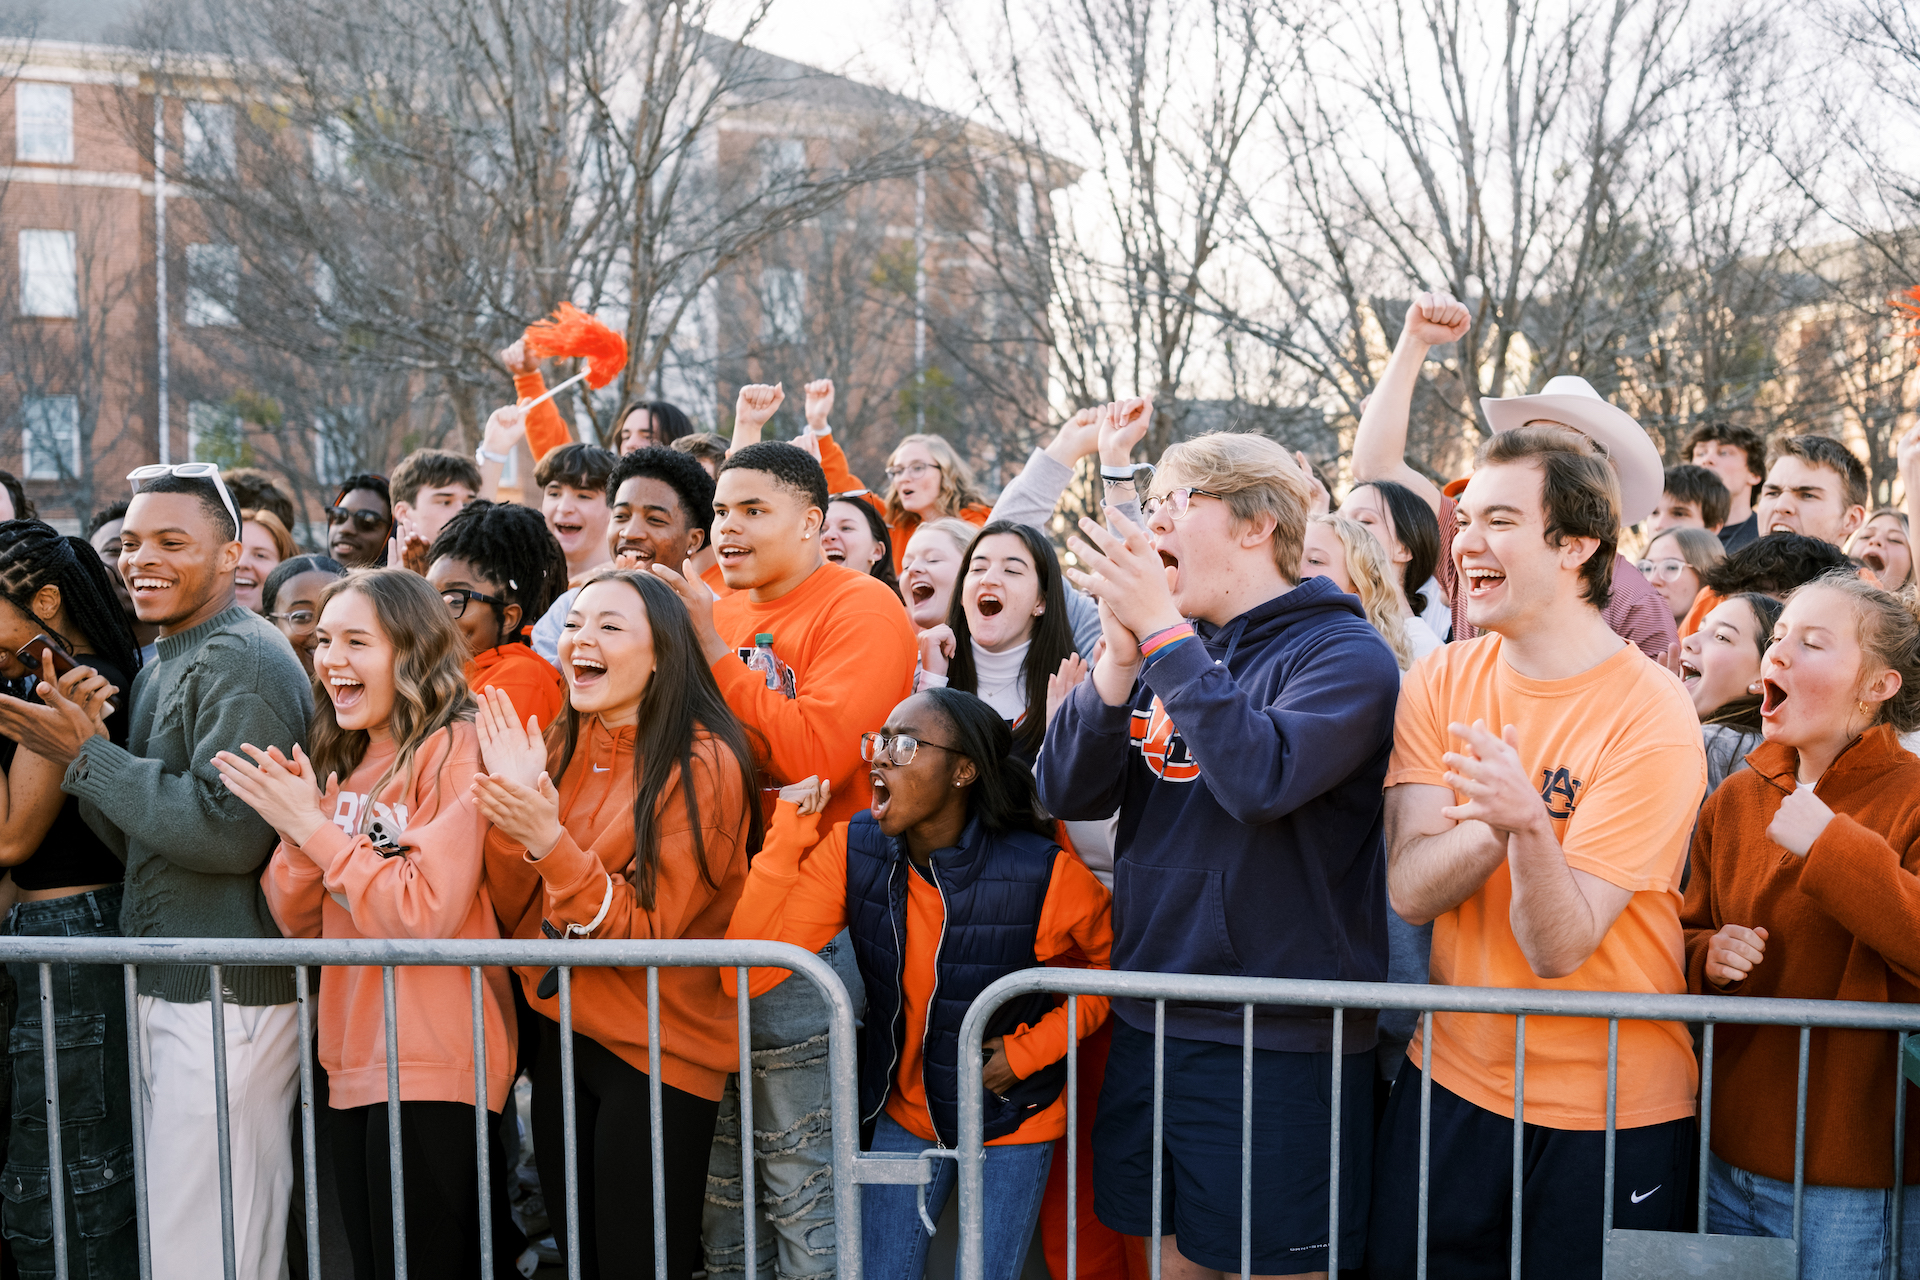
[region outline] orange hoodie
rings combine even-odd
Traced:
[[[471,690],[477,695],[490,686],[506,692],[521,723],[529,716],[535,716],[542,731],[552,724],[565,704],[564,686],[559,671],[526,644],[509,643],[492,648],[472,657],[465,666],[465,674]]]
[[[694,785],[709,880],[700,874],[681,779],[668,786],[657,808],[660,852],[654,910],[644,910],[626,874],[634,858],[634,727],[609,730],[597,716],[584,717],[579,744],[558,787],[563,834],[556,846],[537,862],[496,829],[486,840],[487,875],[502,928],[511,938],[540,938],[543,917],[557,928],[591,924],[605,910],[592,938],[721,938],[748,873],[745,842],[750,818],[740,772],[731,754],[703,733],[694,746]],[[737,1011],[733,1000],[722,995],[716,968],[661,968],[661,1081],[707,1099],[719,1100],[727,1072],[738,1069]],[[575,968],[572,978],[574,1027],[643,1072],[648,1070],[646,969]],[[545,968],[522,968],[523,985],[534,1010],[558,1023],[558,997],[542,1001],[533,994]],[[556,740],[548,768],[558,770],[560,749]]]
[[[886,500],[869,489],[850,471],[845,454],[832,435],[817,438],[829,493],[836,495],[856,494],[870,505],[888,526],[896,576],[901,572],[906,545],[922,518],[911,512],[904,513],[898,523],[889,519]],[[970,503],[954,514],[960,519],[976,527],[984,526],[990,517],[991,507],[980,503]]]
[[[880,728],[890,710],[910,694],[917,653],[911,624],[899,598],[878,580],[840,565],[825,563],[781,599],[760,605],[743,590],[715,603],[713,617],[720,637],[735,650],[712,664],[720,690],[737,716],[765,741],[763,785],[774,789],[816,774],[831,782],[832,794],[825,818],[842,822],[870,804],[868,773],[860,754],[859,735]],[[768,687],[761,673],[746,666],[739,653],[752,650],[760,633],[771,633],[774,655],[794,671],[794,699]]]
[[[470,802],[470,786],[482,766],[473,723],[461,722],[428,738],[415,755],[413,766],[372,796],[367,794],[398,754],[393,742],[374,743],[332,800],[332,820],[300,848],[278,845],[261,880],[274,919],[286,936],[306,938],[499,938],[495,914],[483,877],[482,842],[488,826]],[[474,1102],[470,978],[465,967],[420,966],[395,969],[401,1099],[407,1101]],[[319,1056],[328,1073],[331,1106],[342,1109],[377,1104],[387,1100],[383,981],[381,968],[328,966],[322,972],[319,999]],[[503,1107],[515,1070],[515,1014],[505,969],[483,968],[488,1109]],[[376,852],[366,831],[374,820],[396,836],[405,852],[388,858]]]
[[[547,400],[530,412],[526,424],[526,440],[531,454],[537,463],[550,451],[572,441],[571,434],[554,401]],[[530,374],[515,376],[514,383],[518,402],[522,403],[545,394],[547,388],[542,374],[537,371]],[[531,484],[531,476],[525,483]]]
[[[730,939],[768,938],[817,952],[850,924],[846,903],[846,822],[836,823],[822,841],[818,833],[822,815],[801,815],[793,802],[779,801],[764,848],[753,861],[747,884],[726,935]],[[918,873],[908,875],[909,894],[902,978],[905,1038],[886,1110],[902,1127],[933,1144],[939,1142],[929,1115],[922,1071],[924,1035],[935,985],[937,952],[945,926],[944,900],[937,888]],[[1056,857],[1033,946],[1035,957],[1043,964],[1057,960],[1078,968],[1108,969],[1112,939],[1110,895],[1076,857],[1061,850]],[[1066,1056],[1068,1013],[1064,1000],[1035,1025],[1021,1027],[1003,1040],[1010,1068],[1022,1079]],[[1053,1141],[1066,1133],[1065,1092],[1053,1103],[989,1146]],[[1107,1020],[1109,1001],[1098,996],[1079,998],[1082,1040]],[[749,970],[749,996],[757,996],[786,980],[789,970],[755,967]],[[736,969],[721,970],[722,987],[737,997]]]

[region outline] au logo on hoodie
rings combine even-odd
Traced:
[[[1130,713],[1130,741],[1139,748],[1144,759],[1156,777],[1169,782],[1190,783],[1200,778],[1199,768],[1157,695],[1147,710],[1135,709]]]

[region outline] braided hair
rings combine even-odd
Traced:
[[[501,588],[521,608],[523,627],[539,620],[567,588],[569,576],[564,554],[538,510],[515,503],[496,503],[476,499],[453,516],[434,539],[427,556],[428,566],[447,556],[463,559]]]
[[[90,544],[78,537],[67,537],[39,520],[14,520],[0,523],[0,595],[31,618],[33,597],[47,585],[58,587],[66,616],[79,628],[92,651],[130,677],[139,667],[138,645],[104,565]]]

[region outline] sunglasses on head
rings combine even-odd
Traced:
[[[152,464],[138,467],[127,475],[133,494],[140,493],[144,484],[167,477],[173,477],[210,483],[215,490],[233,521],[234,537],[238,539],[241,522],[233,500],[223,481],[217,464],[206,462],[188,462],[177,464]]]

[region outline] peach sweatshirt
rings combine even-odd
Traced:
[[[371,744],[360,764],[340,786],[328,824],[300,848],[279,844],[261,879],[266,901],[284,935],[305,938],[496,938],[501,937],[484,877],[483,843],[488,827],[469,799],[472,777],[482,769],[474,724],[462,721],[431,736],[416,753],[412,766],[371,797],[367,794],[397,755],[393,742]],[[474,1075],[469,972],[465,967],[414,966],[395,971],[401,1100],[474,1102]],[[329,1078],[331,1107],[345,1109],[387,1101],[383,980],[379,967],[324,967],[319,994],[319,1054]],[[503,1107],[515,1069],[515,1018],[506,969],[483,969],[488,1108]],[[375,850],[365,829],[376,819],[396,834],[404,852],[388,858]]]

